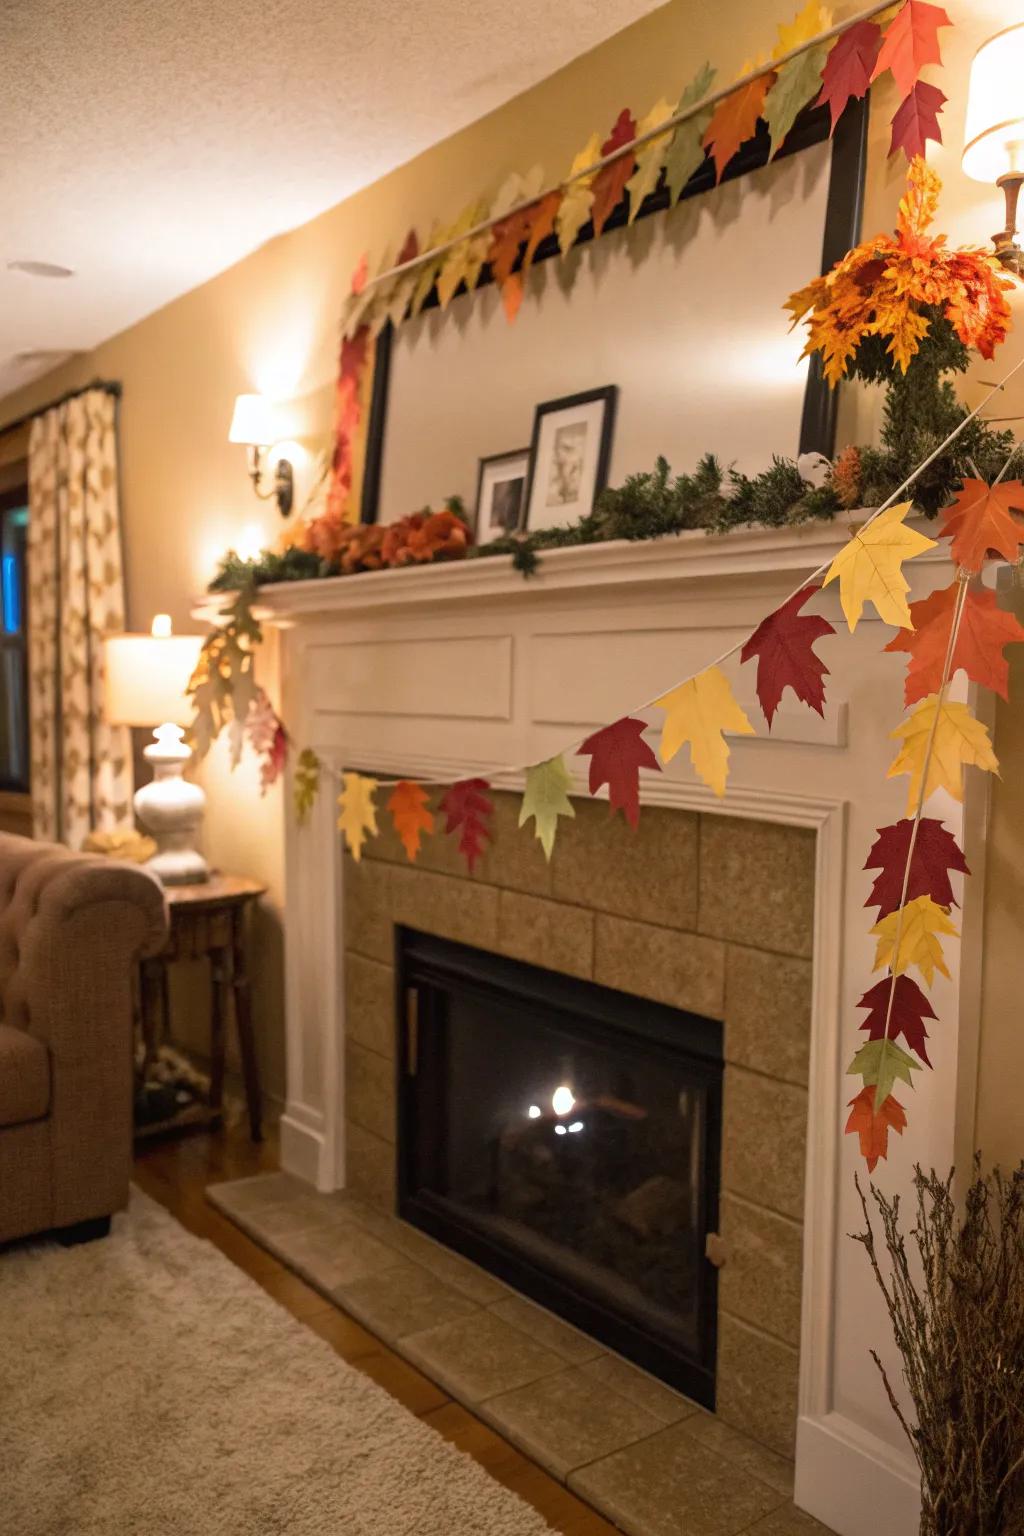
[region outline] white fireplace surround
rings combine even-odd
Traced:
[[[693,533],[655,542],[609,544],[548,552],[535,576],[524,580],[506,557],[263,589],[256,612],[280,633],[283,714],[296,746],[311,746],[328,766],[449,779],[551,756],[705,665],[751,629],[846,542],[847,525],[820,523],[787,530],[746,529],[719,538]],[[872,981],[874,911],[863,907],[872,878],[862,867],[876,829],[905,815],[907,780],[885,777],[895,749],[888,734],[902,717],[903,657],[881,654],[889,632],[870,617],[849,635],[832,588],[814,603],[837,628],[818,648],[829,668],[825,720],[786,695],[769,736],[754,695],[754,665],[727,664],[734,690],[758,732],[757,739],[733,738],[728,791],[721,803],[694,777],[684,750],[666,772],[644,776],[642,802],[813,828],[818,835],[796,1502],[843,1536],[911,1536],[918,1528],[917,1473],[886,1403],[868,1347],[893,1363],[888,1321],[861,1248],[847,1237],[862,1224],[852,1176],[864,1166],[843,1128],[856,1083],[844,1075],[863,1017],[855,1002]],[[287,1100],[281,1131],[282,1165],[325,1190],[344,1186],[344,1014],[341,851],[331,779],[326,777],[313,816],[301,828],[286,805]],[[972,1150],[980,981],[981,911],[988,776],[971,771],[964,806],[938,797],[929,804],[963,844],[973,875],[961,899],[962,943],[949,945],[950,980],[934,988],[933,1071],[916,1074],[905,1137],[896,1137],[875,1178],[886,1190],[909,1189],[912,1161],[945,1168]],[[953,572],[942,546],[906,567],[915,598],[951,581]],[[567,758],[579,794],[586,794],[587,760]],[[511,775],[497,787],[517,788],[523,776]]]

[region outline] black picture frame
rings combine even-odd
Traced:
[[[860,238],[864,201],[870,92],[849,103],[832,134],[830,107],[809,105],[800,113],[775,158],[782,159],[832,139],[832,153],[819,272],[826,273]],[[379,332],[375,346],[374,374],[360,509],[361,521],[372,525],[378,518],[394,325],[389,320]],[[819,452],[831,459],[835,450],[838,392],[826,382],[818,355],[811,358],[802,412],[798,453]],[[773,154],[768,126],[761,120],[757,132],[737,151],[721,179],[728,182],[765,166]],[[715,165],[708,156],[681,192],[680,203],[716,187]],[[671,194],[662,182],[644,201],[636,216],[640,220],[672,207]],[[556,234],[542,241],[533,256],[535,264],[561,254]],[[603,229],[608,232],[626,224],[630,215],[625,197],[610,215]],[[595,238],[591,221],[582,227],[576,243],[582,245]],[[485,264],[476,287],[481,288],[494,280],[489,265]],[[427,296],[423,309],[439,305],[436,288]]]
[[[597,498],[607,485],[619,390],[617,385],[608,385],[545,402],[535,407],[521,525],[528,530],[530,526],[530,506],[536,477],[538,453],[544,420],[546,416],[567,412],[582,406],[600,402],[604,405],[592,497],[584,512],[567,513],[559,522],[571,520],[592,511]]]
[[[490,466],[519,458],[526,460],[523,496],[520,505],[516,529],[521,528],[525,514],[526,498],[529,476],[529,466],[530,446],[482,457],[479,460],[476,497],[474,505],[473,522],[474,535],[479,542],[481,534],[480,522],[486,471]]]

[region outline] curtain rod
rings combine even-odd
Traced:
[[[100,391],[120,399],[123,392],[123,385],[118,381],[111,381],[96,379],[88,384],[72,389],[13,420],[0,425],[0,437],[17,430],[31,422],[34,418],[60,406],[81,395],[94,391]]]
[[[711,108],[767,73],[773,73],[810,50],[832,40],[857,25],[871,19],[892,8],[894,0],[877,0],[872,4],[770,60],[755,66],[729,84],[704,96],[701,100],[676,111],[655,128],[637,136],[604,155],[592,164],[567,176],[533,196],[521,199],[500,215],[486,217],[461,234],[422,252],[405,262],[393,265],[368,279],[359,291],[360,296],[385,282],[414,271],[446,255],[462,244],[480,236],[495,226],[534,206],[552,193],[562,190],[577,181],[588,179],[607,166],[669,132],[696,115]]]

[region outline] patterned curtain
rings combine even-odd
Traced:
[[[117,400],[108,391],[97,389],[80,394],[34,419],[29,442],[28,620],[30,699],[31,772],[34,836],[78,847],[91,830],[112,830],[129,819],[132,794],[132,763],[129,730],[108,725],[103,715],[104,636],[124,629],[124,597],[117,472]]]

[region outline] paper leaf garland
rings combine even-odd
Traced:
[[[939,88],[920,79],[897,110],[893,118],[889,156],[893,156],[902,148],[909,163],[916,157],[925,155],[928,141],[943,142],[938,118],[948,98]]]
[[[930,64],[941,64],[941,56],[937,33],[940,28],[950,26],[951,22],[945,10],[924,0],[905,0],[904,4],[887,29],[871,78],[875,80],[887,69],[891,70],[901,99],[909,95],[923,68]]]
[[[928,1036],[924,1024],[925,1019],[936,1020],[937,1016],[928,999],[914,980],[905,974],[894,978],[888,976],[880,980],[862,996],[857,1006],[869,1010],[868,1017],[860,1027],[874,1040],[885,1036],[888,1021],[888,1037],[895,1040],[902,1033],[908,1046],[927,1066],[931,1067],[926,1045]]]
[[[859,1048],[847,1070],[851,1074],[861,1075],[866,1086],[873,1085],[876,1091],[874,1101],[875,1106],[880,1109],[892,1091],[897,1079],[912,1087],[912,1072],[920,1070],[920,1064],[890,1038],[880,1038],[866,1043]]]
[[[462,240],[444,257],[436,279],[436,291],[442,311],[446,309],[460,286],[464,283],[468,292],[475,287],[490,246],[490,231],[486,230],[471,238]],[[476,202],[465,209],[446,236],[450,241],[479,223],[487,217],[487,206]]]
[[[784,690],[789,686],[801,701],[823,716],[824,678],[829,670],[813,649],[813,642],[836,631],[824,616],[800,614],[801,607],[820,590],[812,585],[804,588],[761,623],[745,644],[741,652],[741,662],[745,663],[756,656],[758,660],[756,685],[758,698],[770,729]]]
[[[965,596],[949,675],[962,668],[970,680],[1008,698],[1009,663],[1003,652],[1008,643],[1024,643],[1024,629],[1013,614],[1000,608],[995,593],[982,587],[969,587]],[[931,693],[938,692],[941,685],[959,585],[956,581],[910,606],[913,631],[902,631],[884,648],[889,652],[903,652],[909,655],[904,701],[908,707]]]
[[[775,79],[774,73],[769,70],[726,97],[716,108],[703,140],[714,161],[716,170],[716,182],[720,182],[725,169],[743,143],[755,134],[758,120],[763,112],[766,94]],[[741,78],[755,66],[748,60],[740,72]]]
[[[959,932],[941,908],[927,896],[921,896],[883,918],[869,930],[878,938],[874,969],[886,966],[899,977],[913,965],[919,969],[926,983],[931,986],[936,969],[947,978],[949,973],[944,960],[940,936],[958,936]]]
[[[902,573],[902,563],[935,547],[935,541],[905,526],[904,521],[912,506],[910,501],[893,505],[864,526],[835,557],[822,585],[826,586],[836,579],[840,581],[840,601],[851,632],[855,630],[867,601],[872,603],[883,621],[898,627],[910,627],[911,620],[906,598],[909,585]]]
[[[627,184],[637,164],[635,154],[625,153],[596,173],[593,184],[593,198],[591,213],[595,237],[600,236],[609,217],[622,198]],[[637,129],[636,122],[629,110],[624,108],[618,118],[610,136],[601,146],[601,157],[606,156],[636,137]]]
[[[801,110],[818,95],[822,82],[822,71],[830,46],[825,43],[809,49],[779,68],[775,82],[767,94],[763,112],[771,135],[773,156],[778,153]],[[794,48],[808,42],[832,25],[832,13],[816,0],[810,0],[791,23],[778,25],[779,41],[771,57],[778,59]]]
[[[998,772],[998,765],[986,727],[975,719],[965,704],[945,700],[940,707],[938,694],[932,694],[917,705],[909,717],[890,733],[891,739],[901,739],[902,744],[888,772],[888,778],[909,773],[908,814],[914,815],[920,796],[925,800],[938,789],[946,789],[958,802],[963,800],[962,767],[972,764],[987,771]]]
[[[409,862],[415,862],[420,850],[422,835],[430,835],[434,830],[434,818],[428,807],[429,796],[421,784],[409,781],[401,781],[394,788],[387,802],[387,808],[392,818],[393,824],[405,850]]]
[[[913,851],[905,900],[910,901],[927,894],[937,905],[947,909],[956,904],[949,875],[950,870],[969,877],[970,872],[963,854],[952,835],[939,820],[922,816],[913,843]],[[865,870],[880,870],[865,906],[877,906],[879,919],[898,909],[902,902],[908,854],[913,834],[914,822],[908,818],[879,830],[864,866]]]
[[[489,799],[490,784],[482,778],[473,778],[452,784],[441,799],[439,808],[446,816],[445,831],[448,835],[458,832],[458,845],[471,875],[485,848],[485,844],[493,838],[490,823],[493,814],[493,802]]]
[[[670,131],[656,137],[636,150],[636,168],[626,183],[626,190],[629,195],[629,222],[633,224],[645,199],[657,189],[671,136]],[[662,97],[637,125],[635,134],[639,137],[656,129],[673,114],[673,106]]]
[[[713,108],[708,108],[679,124],[676,128],[665,159],[665,179],[673,203],[678,200],[689,179],[705,160],[704,137],[713,116]],[[709,63],[705,63],[680,97],[676,111],[683,111],[703,100],[712,90],[717,72]]]
[[[590,756],[589,788],[591,795],[596,795],[604,784],[608,786],[610,811],[622,810],[627,821],[635,830],[639,817],[639,772],[641,768],[661,772],[660,766],[650,746],[643,738],[646,721],[625,717],[585,739],[579,749],[579,755]]]
[[[361,860],[363,845],[368,835],[376,836],[378,832],[374,799],[378,781],[355,772],[346,772],[342,774],[343,788],[338,798],[339,815],[337,824],[353,857],[357,862]]]
[[[581,229],[590,219],[594,196],[593,189],[593,176],[581,177],[565,185],[555,221],[560,250],[563,255],[573,246]],[[601,137],[595,132],[585,146],[574,158],[569,176],[576,176],[597,161],[601,155]]]
[[[560,755],[527,769],[525,790],[521,805],[518,824],[521,829],[532,817],[535,822],[535,833],[543,848],[546,859],[550,861],[554,847],[559,817],[575,818],[575,812],[567,793],[572,781]]]
[[[869,1173],[873,1172],[880,1158],[887,1158],[889,1129],[901,1135],[907,1124],[905,1111],[898,1101],[891,1095],[875,1110],[874,1106],[875,1086],[866,1086],[849,1104],[851,1111],[845,1128],[847,1134],[856,1133],[859,1137],[861,1155],[866,1159]]]
[[[863,99],[869,87],[882,36],[881,29],[874,21],[860,21],[839,35],[833,45],[822,71],[823,88],[817,104],[829,104],[832,133],[851,99]]]
[[[562,202],[562,192],[557,190],[548,193],[531,207],[529,211],[530,228],[522,264],[522,272],[526,271],[532,263],[539,245],[554,231],[556,218]]]
[[[946,514],[941,534],[952,539],[951,552],[953,559],[966,570],[976,572],[980,570],[991,549],[1011,563],[1017,563],[1024,541],[1024,523],[1013,516],[1014,510],[1024,511],[1024,485],[1020,480],[1008,481],[990,487],[984,480],[967,478]]]
[[[318,795],[320,786],[320,761],[313,749],[305,748],[300,753],[296,762],[293,780],[293,796],[296,815],[300,824],[306,822]]]
[[[746,735],[755,735],[754,728],[735,699],[727,679],[719,667],[713,666],[655,701],[655,705],[666,712],[659,751],[663,763],[669,763],[684,745],[689,744],[691,764],[704,782],[721,798],[725,792],[730,750],[724,736],[725,731]]]

